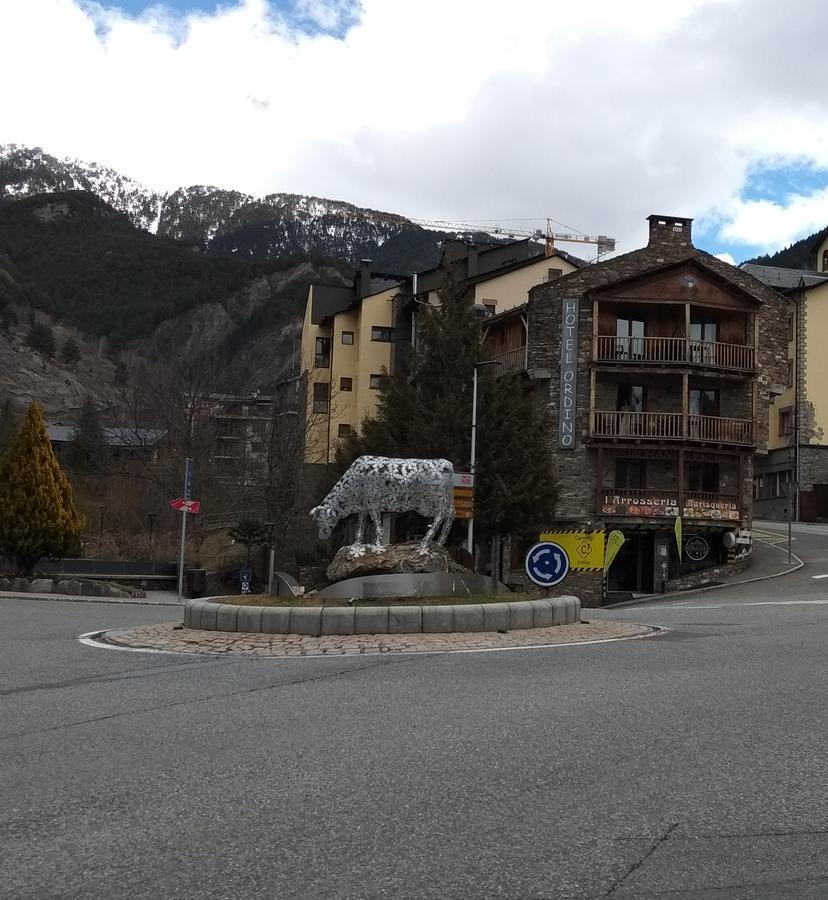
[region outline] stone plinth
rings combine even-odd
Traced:
[[[453,572],[464,573],[470,571],[454,561],[444,547],[433,544],[428,545],[425,552],[421,552],[419,542],[410,542],[391,546],[378,552],[369,545],[365,545],[363,554],[356,556],[352,555],[354,549],[350,546],[340,548],[327,570],[327,578],[333,582],[360,576],[382,574],[406,574],[449,573]]]

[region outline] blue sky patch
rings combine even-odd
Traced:
[[[330,23],[322,23],[306,11],[309,5],[301,0],[269,0],[269,4],[276,15],[281,16],[293,28],[308,34],[328,33],[336,37],[343,37],[349,27],[356,22],[359,14],[359,3],[355,0],[335,0],[328,5],[336,11]],[[239,0],[168,0],[107,0],[102,0],[102,5],[119,9],[132,16],[139,16],[149,9],[160,7],[181,15],[194,11],[210,14],[215,13],[219,6],[227,8],[239,4]]]
[[[816,168],[804,161],[800,164],[780,166],[765,165],[753,167],[738,197],[745,202],[766,200],[785,208],[791,196],[809,196],[828,187],[828,170]],[[725,240],[720,236],[721,221],[709,220],[694,227],[694,243],[702,249],[715,254],[726,252],[731,254],[738,263],[768,251],[755,245]],[[815,229],[809,229],[799,237],[805,237]],[[770,251],[780,250],[783,246],[774,246]]]

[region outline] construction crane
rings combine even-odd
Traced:
[[[594,236],[577,233],[567,233],[555,232],[552,226],[553,220],[548,218],[545,232],[541,229],[530,230],[496,225],[487,226],[485,222],[471,223],[462,223],[437,220],[412,219],[408,220],[425,228],[454,232],[477,233],[481,232],[495,236],[502,236],[510,238],[529,238],[545,242],[545,256],[552,256],[555,251],[555,242],[596,244],[599,258],[607,253],[616,250],[616,239],[603,235]]]

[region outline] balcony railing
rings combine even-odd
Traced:
[[[680,413],[613,411],[596,411],[593,415],[593,436],[618,438],[622,437],[676,439],[684,438],[684,416]]]
[[[755,347],[747,345],[691,340],[681,337],[626,337],[599,335],[594,338],[594,360],[598,362],[637,365],[680,365],[699,366],[738,371],[752,371],[755,366]]]
[[[754,424],[752,420],[723,417],[685,415],[681,413],[614,411],[595,410],[593,416],[591,436],[597,438],[648,440],[680,440],[752,446],[754,442]]]
[[[527,367],[527,346],[522,346],[491,357],[487,361],[499,363],[497,367],[493,366],[494,372],[497,376],[501,376],[525,371]]]

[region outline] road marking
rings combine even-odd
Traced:
[[[828,574],[820,574],[822,575],[818,575],[810,576],[814,579],[821,579],[828,578]]]
[[[675,604],[632,607],[626,607],[623,611],[635,611],[676,609],[681,610],[724,609],[741,606],[780,606],[803,605],[828,605],[828,599],[818,599],[816,600],[793,600],[741,602],[733,602],[724,604],[682,605]]]

